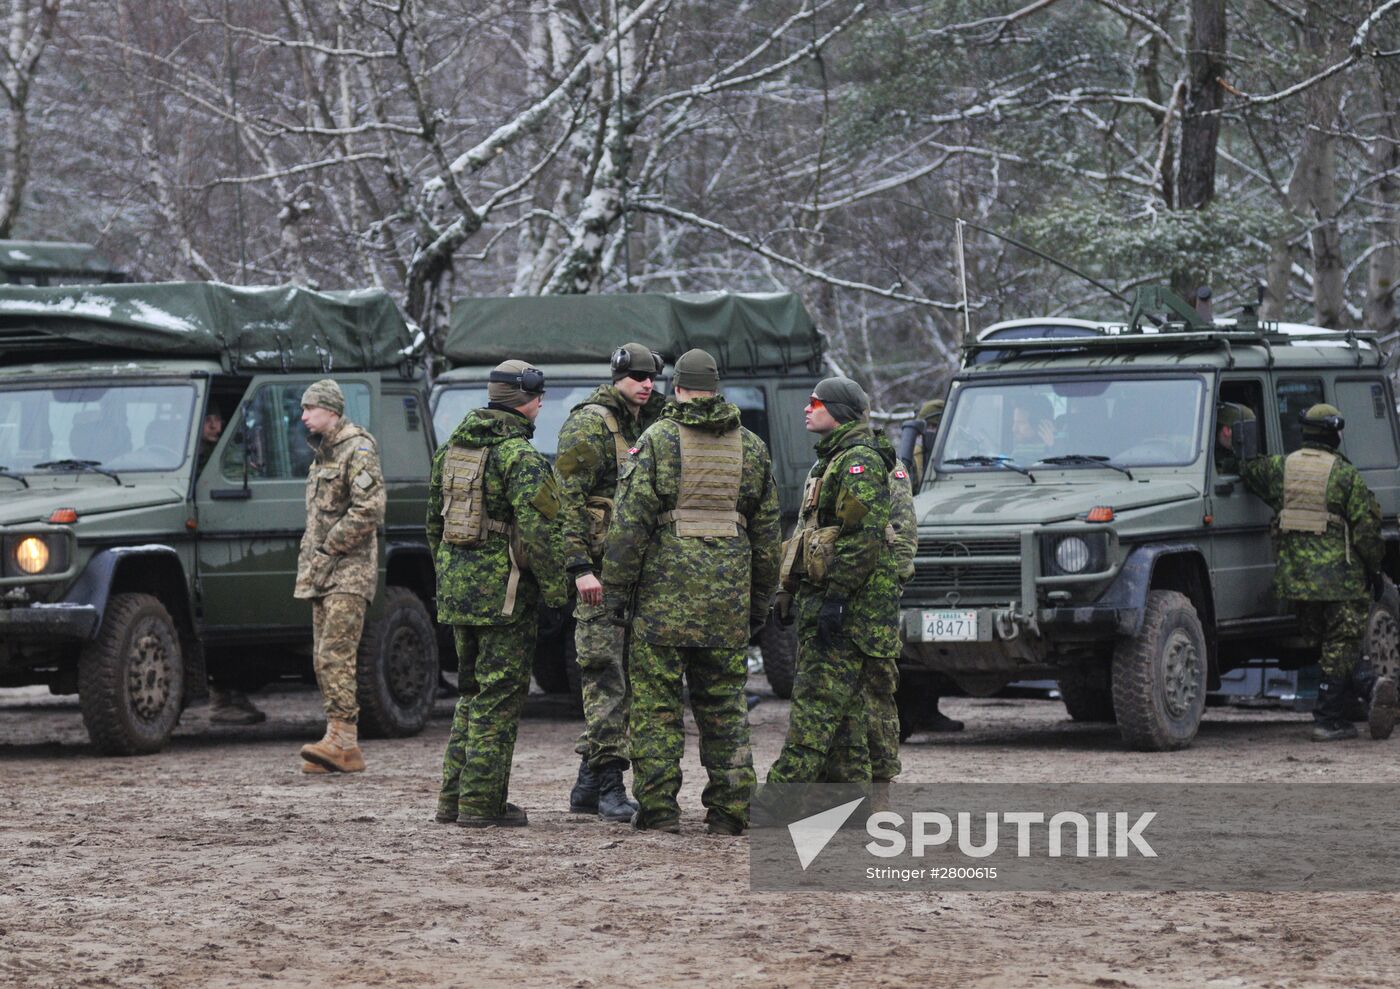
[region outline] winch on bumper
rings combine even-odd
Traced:
[[[1115,594],[1124,568],[1114,531],[1077,525],[992,535],[923,536],[920,540],[915,572],[906,589],[900,619],[905,659],[964,680],[967,674],[1006,674],[1014,677],[1035,668],[1054,666],[1051,657],[1058,644],[1081,643],[1134,634],[1142,612],[1129,594]]]

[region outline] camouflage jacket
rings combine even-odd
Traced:
[[[560,505],[559,527],[565,568],[571,577],[601,570],[601,560],[589,552],[590,521],[586,506],[588,497],[615,498],[617,483],[617,463],[614,440],[602,417],[588,406],[602,406],[612,411],[628,447],[635,446],[642,433],[660,417],[666,399],[656,391],[639,411],[613,385],[602,385],[573,408],[560,431],[555,469]]]
[[[1347,533],[1335,521],[1329,524],[1326,533],[1278,532],[1276,538],[1276,565],[1273,588],[1280,598],[1304,601],[1334,601],[1359,599],[1366,595],[1365,574],[1380,571],[1383,549],[1380,533],[1380,509],[1377,501],[1354,466],[1339,453],[1328,477],[1326,499],[1328,511],[1345,520],[1350,531],[1350,551],[1347,546]],[[1283,506],[1285,457],[1275,455],[1252,459],[1242,466],[1241,475],[1247,488],[1279,512]],[[1335,452],[1326,446],[1305,442],[1305,447]]]
[[[740,425],[739,409],[719,396],[666,405],[661,419],[642,435],[633,459],[623,468],[613,520],[608,531],[602,577],[609,610],[617,610],[636,596],[633,633],[658,645],[741,648],[749,639],[748,620],[766,616],[777,581],[780,558],[780,516],[769,451],[761,439]],[[722,434],[741,428],[743,467],[736,510],[747,520],[734,538],[697,538],[676,536],[673,525],[659,523],[659,516],[675,509],[681,478],[680,425]]]
[[[902,587],[913,575],[918,540],[917,529],[917,520],[913,499],[912,480],[907,472],[898,462],[894,446],[884,433],[879,433],[874,436],[876,445],[886,463],[890,465],[891,525],[893,539],[888,546],[894,558],[896,571]]]
[[[808,523],[819,527],[840,526],[824,589],[803,579],[795,601],[800,629],[813,629],[824,598],[845,598],[845,632],[862,652],[877,657],[897,657],[900,647],[898,626],[902,563],[885,538],[893,517],[888,473],[895,468],[893,448],[875,438],[868,423],[860,421],[840,425],[817,444],[817,459],[808,477],[826,475],[816,506],[816,518]]]
[[[539,599],[559,608],[567,602],[562,570],[558,564],[558,541],[554,521],[559,506],[549,462],[529,443],[535,427],[527,418],[513,411],[487,407],[470,412],[434,456],[430,478],[426,526],[437,577],[438,620],[446,624],[484,626],[513,624],[523,618],[533,621]],[[483,483],[486,516],[516,526],[529,560],[529,572],[520,573],[514,606],[507,615],[504,610],[512,567],[507,536],[491,532],[479,546],[457,545],[444,540],[442,474],[447,449],[451,446],[491,448]]]
[[[384,524],[386,497],[376,442],[372,435],[344,417],[334,431],[311,443],[316,452],[309,470],[305,496],[307,524],[301,540],[294,596],[303,599],[320,597],[332,593],[356,594],[372,601],[377,587],[378,529]]]

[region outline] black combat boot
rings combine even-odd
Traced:
[[[570,798],[570,812],[575,813],[596,813],[599,808],[599,780],[590,768],[586,757],[582,757],[579,766],[577,780],[571,791]]]
[[[623,778],[624,763],[619,760],[602,765],[597,773],[598,787],[597,808],[600,819],[611,822],[628,823],[639,808],[638,804],[628,798]]]
[[[942,713],[938,708],[939,698],[935,696],[933,701],[928,723],[927,730],[931,732],[958,732],[964,730],[964,723]]]
[[[1358,732],[1354,725],[1345,718],[1349,691],[1347,680],[1328,677],[1319,684],[1317,705],[1313,712],[1315,721],[1311,736],[1314,742],[1328,742],[1357,738]]]

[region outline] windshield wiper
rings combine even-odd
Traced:
[[[1131,481],[1134,477],[1128,468],[1112,463],[1109,457],[1101,455],[1068,454],[1059,456],[1044,458],[1036,463],[1056,465],[1089,464],[1106,467],[1124,473]]]
[[[0,466],[0,477],[3,477],[20,481],[27,489],[29,485],[26,478],[19,474],[11,472],[8,467]]]
[[[123,484],[115,472],[101,468],[100,461],[67,458],[59,460],[37,463],[33,466],[37,469],[72,470],[95,472],[112,478],[119,485]]]
[[[973,456],[948,459],[943,461],[944,464],[957,466],[964,465],[989,466],[1000,466],[1026,476],[1032,483],[1036,483],[1036,479],[1029,469],[1017,465],[1007,456],[998,456],[977,455]]]

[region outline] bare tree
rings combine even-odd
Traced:
[[[0,237],[11,237],[20,210],[25,187],[30,174],[32,151],[29,135],[30,94],[42,57],[50,42],[61,10],[62,0],[10,0],[6,26],[5,64],[0,76],[0,90],[4,96],[7,110],[3,156],[4,175],[0,182]]]

